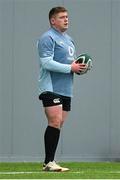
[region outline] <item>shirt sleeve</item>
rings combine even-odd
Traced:
[[[51,71],[63,73],[70,73],[71,71],[71,65],[65,64],[60,63],[53,60],[54,54],[54,49],[55,43],[51,37],[49,35],[48,37],[44,37],[39,40],[38,43],[38,50],[40,59],[40,63],[44,69]]]

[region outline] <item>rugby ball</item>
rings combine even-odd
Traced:
[[[92,68],[92,60],[91,56],[85,53],[83,54],[81,54],[77,57],[76,62],[77,63],[86,64],[87,65],[87,69],[86,67],[85,71],[79,72],[81,73],[76,73],[80,75],[82,74],[86,74],[85,73]]]

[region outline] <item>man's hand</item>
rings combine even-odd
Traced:
[[[71,63],[71,68],[72,72],[78,73],[83,72],[87,69],[87,65],[85,64],[80,63],[76,63],[74,60],[72,64]]]

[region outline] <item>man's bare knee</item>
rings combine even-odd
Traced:
[[[60,128],[60,124],[62,119],[62,106],[54,106],[56,107],[51,107],[45,108],[45,110],[46,116],[48,120],[48,125],[49,125],[56,128]]]
[[[61,121],[61,117],[58,116],[60,115],[53,115],[53,116],[48,118],[48,124],[53,127],[58,128],[60,128]]]

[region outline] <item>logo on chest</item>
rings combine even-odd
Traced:
[[[68,51],[70,56],[73,56],[74,54],[74,49],[70,46],[68,46]]]

